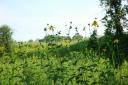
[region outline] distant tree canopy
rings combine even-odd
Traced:
[[[6,25],[4,25],[0,27],[0,46],[1,50],[9,53],[11,52],[11,48],[12,38],[12,31],[10,27]]]
[[[128,5],[126,4],[127,2],[127,0],[99,0],[101,1],[101,5],[105,7],[106,13],[106,14],[103,19],[103,22],[106,27],[107,27],[105,35],[106,33],[107,35],[109,31],[110,32],[112,33],[112,30],[115,30],[115,35],[119,37],[120,36],[122,35],[125,28],[128,27],[127,18],[126,19]]]
[[[73,40],[75,40],[79,41],[83,39],[83,35],[82,37],[79,33],[77,33],[73,36]]]

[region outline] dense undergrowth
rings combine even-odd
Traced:
[[[33,44],[35,43],[28,44],[24,44],[15,46],[14,53],[10,55],[6,54],[3,55],[0,59],[0,84],[3,85],[126,85],[128,84],[127,79],[128,81],[128,62],[126,61],[123,62],[122,65],[116,68],[111,63],[109,58],[106,58],[104,54],[100,54],[100,55],[96,52],[90,49],[90,50],[86,48],[87,44],[85,42],[82,42],[71,45],[67,46],[69,47],[57,45],[48,46],[48,45],[43,43]]]
[[[6,25],[0,26],[0,85],[128,85],[128,42],[127,44],[128,38],[128,22],[127,24],[128,7],[127,0],[100,0],[101,6],[105,7],[105,15],[101,20],[105,27],[106,28],[103,36],[97,37],[97,29],[100,27],[98,23],[96,17],[92,24],[90,23],[88,24],[88,28],[84,27],[83,31],[84,31],[86,36],[86,29],[90,30],[90,38],[84,38],[80,35],[77,27],[73,27],[71,21],[66,27],[67,32],[68,30],[67,36],[61,36],[61,30],[54,34],[55,28],[53,25],[49,24],[44,28],[44,32],[46,33],[45,37],[36,41],[31,40],[27,42],[18,42],[13,40],[11,36],[12,36],[12,32],[11,28]],[[76,31],[75,35],[72,38],[70,37],[71,29]],[[47,33],[51,31],[52,35]]]

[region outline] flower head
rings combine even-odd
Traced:
[[[83,30],[84,32],[86,28],[84,26]]]
[[[106,48],[101,49],[104,51],[102,52],[106,52]]]
[[[50,30],[53,32],[54,31],[56,27],[52,25],[49,27],[49,31]]]
[[[117,40],[116,38],[113,42],[113,43],[118,44],[119,42],[118,38]]]
[[[93,27],[94,25],[94,29],[95,28],[99,27],[99,25],[97,21],[95,20],[97,19],[96,17],[92,24]]]

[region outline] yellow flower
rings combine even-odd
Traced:
[[[49,28],[50,31],[51,29],[52,33],[54,31],[56,27],[51,25]]]
[[[96,17],[94,21],[93,20],[92,27],[93,25],[95,29],[96,28],[100,26],[99,25],[97,21],[96,22]]]
[[[63,46],[65,46],[69,47],[71,41],[69,40],[64,40],[63,42]]]
[[[106,49],[105,48],[101,50],[104,50],[102,51],[106,52]]]
[[[120,40],[116,39],[112,42],[115,43],[119,43],[119,41]]]

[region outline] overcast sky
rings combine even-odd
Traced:
[[[65,26],[65,25],[69,25],[69,22],[72,21],[73,23],[73,28],[77,26],[79,31],[81,35],[85,35],[83,31],[83,27],[86,26],[86,35],[89,36],[88,23],[92,23],[95,17],[99,18],[96,20],[99,22],[100,26],[98,29],[98,34],[101,35],[103,34],[103,27],[101,24],[100,19],[104,16],[103,13],[104,11],[100,5],[100,4],[99,0],[0,0],[0,25],[6,24],[8,25],[12,28],[14,33],[13,36],[14,39],[19,41],[23,40],[23,41],[31,39],[43,38],[45,36],[45,32],[43,31],[44,27],[46,27],[48,23],[52,25],[56,26],[56,32],[61,30],[62,31],[62,35],[66,35],[67,33],[67,29]],[[75,32],[74,29],[72,29],[71,36],[73,36]]]

